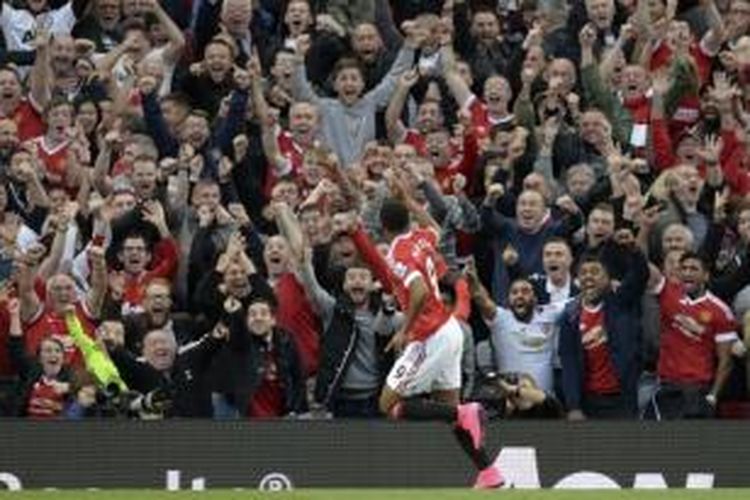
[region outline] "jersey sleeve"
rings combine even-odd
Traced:
[[[391,265],[394,276],[407,288],[416,279],[422,277],[419,267],[411,252],[410,245],[401,243],[394,248],[392,254]]]
[[[735,342],[738,338],[737,331],[737,323],[733,314],[729,308],[726,305],[722,304],[717,306],[720,311],[716,318],[715,333],[714,339],[715,343]]]

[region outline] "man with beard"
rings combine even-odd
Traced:
[[[105,53],[115,48],[121,39],[120,24],[122,18],[119,0],[94,0],[93,10],[81,20],[77,22],[72,32],[73,36],[77,38],[84,38],[93,41],[96,47],[96,52]]]
[[[500,20],[494,10],[487,8],[474,10],[470,21],[468,1],[458,0],[455,4],[453,13],[454,17],[453,23],[456,28],[455,45],[457,51],[463,59],[467,61],[477,81],[483,82],[493,74],[509,74],[514,53],[521,48],[504,36]]]
[[[335,298],[320,285],[313,269],[312,249],[305,247],[300,265],[300,275],[307,293],[323,323],[320,366],[315,389],[315,401],[332,412],[334,417],[346,417],[373,418],[378,416],[378,396],[393,359],[384,351],[389,339],[399,326],[402,315],[384,306],[375,294],[372,274],[369,268],[355,265],[346,269],[341,294]]]
[[[641,298],[647,286],[649,275],[649,269],[645,257],[638,251],[631,248],[628,253],[627,272],[619,286],[615,289],[607,269],[599,257],[595,255],[586,256],[578,265],[578,278],[581,294],[578,299],[567,306],[561,319],[559,349],[562,366],[563,389],[569,420],[578,420],[589,418],[631,418],[635,416],[637,405],[637,385],[641,367],[639,362],[641,333]],[[624,238],[624,233],[618,233],[618,242],[628,247],[632,244]]]
[[[421,75],[415,70],[411,70],[404,73],[399,77],[395,91],[386,111],[385,118],[388,135],[391,141],[395,144],[407,143],[413,146],[419,155],[426,155],[426,135],[436,130],[444,128],[445,122],[440,101],[429,99],[424,99],[417,109],[415,128],[407,128],[401,119],[410,91],[419,80]]]
[[[491,332],[490,342],[493,349],[495,365],[499,374],[527,374],[532,378],[536,385],[546,392],[552,393],[554,388],[553,367],[553,359],[555,352],[555,325],[562,313],[565,303],[552,303],[545,306],[538,306],[538,301],[532,283],[525,279],[517,279],[510,286],[508,298],[508,308],[500,307],[494,303],[474,272],[469,273],[472,296]]]
[[[732,345],[739,339],[736,332],[738,327],[733,314],[726,304],[706,289],[710,276],[708,264],[698,255],[692,252],[685,252],[680,259],[679,281],[669,281],[662,276],[654,291],[660,298],[661,327],[658,372],[660,384],[646,415],[657,419],[704,418],[713,416],[722,389],[727,381],[732,369]]]

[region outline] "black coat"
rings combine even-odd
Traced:
[[[123,348],[115,349],[110,353],[112,359],[129,389],[145,394],[156,389],[168,389],[172,395],[172,405],[165,416],[210,418],[212,414],[211,403],[206,381],[209,367],[212,359],[223,345],[224,341],[205,335],[202,339],[181,349],[176,356],[172,369],[166,374],[157,370],[142,359],[137,358]]]
[[[329,328],[324,332],[321,338],[321,357],[315,389],[315,401],[324,405],[328,406],[335,400],[342,381],[352,361],[361,333],[356,324],[354,307],[349,300],[342,298],[337,301]],[[385,348],[391,336],[376,335],[376,358],[378,362],[378,372],[383,383],[394,361],[392,353],[385,353]]]
[[[275,329],[272,335],[270,344],[247,331],[243,309],[236,313],[222,319],[230,328],[230,340],[220,351],[214,359],[211,370],[211,390],[222,394],[243,414],[263,380],[265,369],[264,358],[269,348],[273,354],[280,383],[282,388],[285,414],[294,413],[303,413],[307,410],[306,397],[306,386],[300,361],[294,343],[289,335],[281,329]]]

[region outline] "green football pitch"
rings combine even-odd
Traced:
[[[501,498],[511,500],[682,500],[750,500],[750,489],[742,490],[650,490],[594,491],[557,491],[553,490],[537,491],[509,490],[476,492],[471,490],[447,489],[380,490],[376,489],[311,489],[279,493],[264,493],[253,491],[218,490],[201,492],[173,492],[138,490],[67,491],[41,492],[28,491],[0,494],[0,498],[5,497],[20,500],[30,499],[103,500],[188,500],[243,500],[247,499],[294,500],[452,500],[480,498]]]

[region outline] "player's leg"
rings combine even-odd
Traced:
[[[460,325],[457,321],[453,320],[446,325],[446,345],[439,366],[435,373],[432,396],[435,401],[441,404],[455,408],[454,433],[460,445],[470,458],[479,472],[474,486],[481,489],[496,488],[501,487],[505,482],[502,474],[489,458],[484,446],[485,411],[481,404],[473,402],[460,405],[461,366],[463,343],[463,332]]]
[[[379,399],[379,406],[382,413],[391,419],[426,420],[436,420],[451,423],[455,422],[457,417],[456,406],[415,396],[429,393],[431,389],[436,372],[439,368],[439,351],[437,343],[431,338],[424,342],[412,342],[408,344],[402,354],[396,361],[387,378]]]

